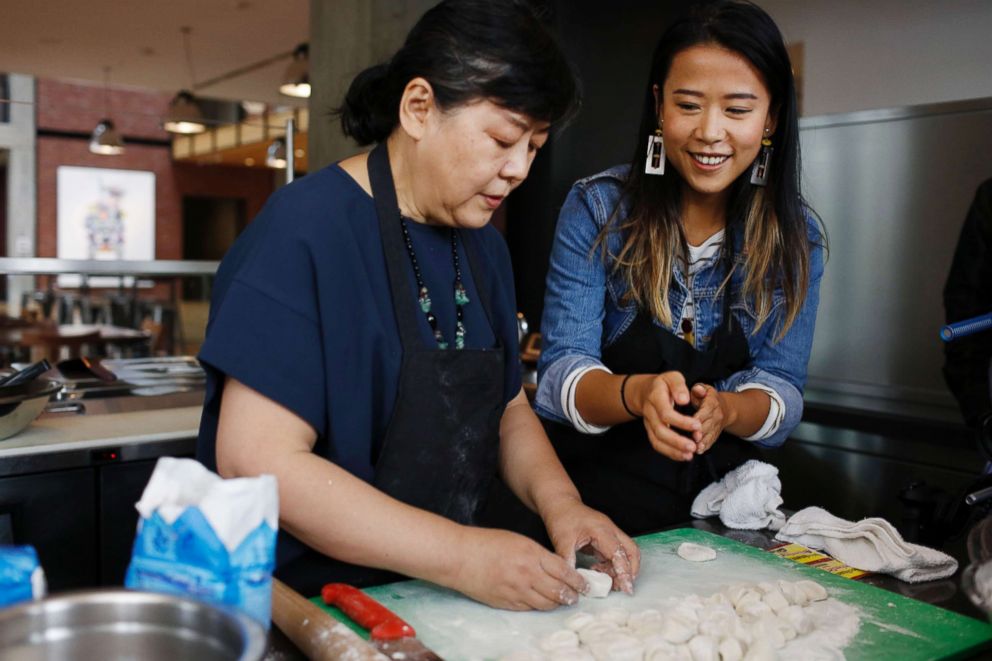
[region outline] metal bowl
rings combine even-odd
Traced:
[[[185,658],[203,661],[239,660],[256,661],[262,658],[266,648],[266,634],[262,626],[245,615],[202,602],[170,595],[119,589],[108,589],[62,594],[0,610],[0,657],[6,661],[84,661],[107,660],[178,661]]]
[[[963,570],[961,582],[962,588],[973,604],[985,613],[987,618],[992,622],[992,559],[984,562],[970,564]]]
[[[41,414],[48,402],[50,397],[62,388],[62,384],[55,380],[39,378],[24,384],[7,387],[0,387],[0,440],[8,438],[23,430]]]

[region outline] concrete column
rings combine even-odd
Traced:
[[[435,4],[437,0],[311,0],[310,55],[310,75],[314,90],[309,102],[310,118],[308,142],[309,168],[314,171],[360,150],[354,142],[341,134],[339,121],[329,113],[340,105],[354,76],[367,67],[386,60],[400,47],[408,31],[424,12]]]
[[[36,163],[36,131],[35,82],[32,76],[10,74],[8,78],[11,106],[9,123],[0,125],[0,149],[8,149],[7,177],[7,237],[8,257],[36,257],[37,208]],[[7,282],[7,297],[8,315],[19,316],[21,293],[33,288],[33,276],[10,276]]]

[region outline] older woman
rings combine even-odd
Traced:
[[[546,142],[551,124],[572,112],[579,97],[572,71],[549,33],[522,3],[446,0],[425,14],[389,63],[364,71],[353,81],[340,115],[344,131],[362,144],[379,143],[370,154],[356,155],[306,177],[278,192],[226,256],[217,277],[207,337],[200,356],[210,376],[198,452],[201,460],[227,477],[274,473],[279,481],[281,529],[276,574],[292,586],[311,595],[329,580],[365,585],[406,574],[450,587],[489,605],[513,609],[549,609],[575,600],[586,584],[574,569],[575,551],[588,546],[612,568],[618,588],[631,590],[638,560],[637,547],[611,521],[582,504],[522,393],[517,353],[513,281],[506,246],[488,222],[505,197],[524,180],[537,150]],[[557,554],[511,532],[472,527],[496,470],[517,495],[544,520]]]
[[[553,250],[542,324],[543,340],[537,406],[584,501],[601,509],[631,534],[687,520],[694,494],[754,453],[756,446],[779,446],[799,422],[823,268],[823,237],[800,192],[798,115],[793,74],[780,31],[765,11],[745,0],[700,0],[660,37],[644,91],[642,122],[630,164],[610,169],[576,183],[562,209]]]

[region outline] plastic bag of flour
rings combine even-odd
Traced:
[[[0,546],[0,607],[32,599],[44,597],[46,592],[46,580],[35,550],[32,546]]]
[[[223,479],[193,460],[164,457],[159,460],[137,506],[140,516],[131,560],[124,583],[129,588],[185,595],[239,609],[268,627],[271,615],[271,586],[278,521],[278,501],[276,478],[269,475],[252,478]]]

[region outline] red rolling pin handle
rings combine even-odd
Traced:
[[[393,640],[416,636],[413,628],[391,611],[361,591],[350,585],[339,583],[332,583],[324,586],[321,592],[322,599],[327,605],[339,607],[350,619],[369,631],[370,638],[374,640]]]

